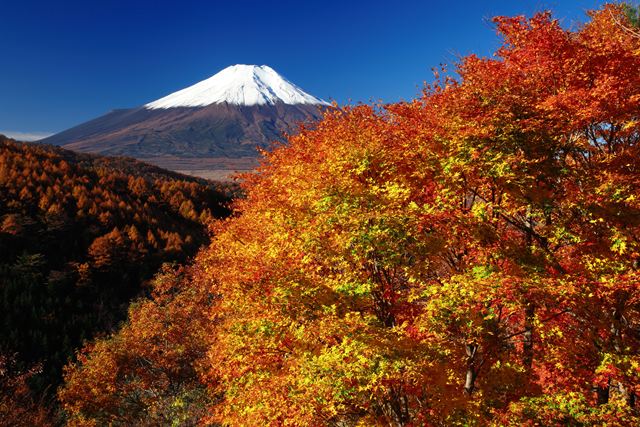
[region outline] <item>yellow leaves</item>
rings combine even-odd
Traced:
[[[473,216],[481,220],[486,220],[487,216],[487,203],[477,202],[473,204],[471,211]]]
[[[336,291],[346,295],[353,296],[365,296],[369,295],[372,289],[372,283],[368,281],[366,282],[361,282],[353,281],[351,282],[339,282],[334,288]]]
[[[577,244],[582,242],[584,240],[578,235],[573,233],[567,228],[562,226],[558,226],[553,229],[553,235],[550,236],[550,242],[557,244],[565,244],[563,245],[572,244]]]
[[[622,130],[625,131],[635,128],[638,124],[638,121],[634,120],[631,120],[627,122],[622,126]]]
[[[614,229],[611,238],[611,250],[616,253],[622,256],[626,252],[627,248],[627,237],[621,233],[619,229]]]
[[[424,298],[425,292],[421,289],[419,289],[423,286],[418,285],[415,281],[415,279],[413,279],[413,283],[414,287],[411,288],[407,296],[407,301],[411,303],[418,301]]]
[[[594,275],[599,276],[603,274],[607,274],[613,272],[620,272],[624,271],[628,268],[626,264],[617,260],[613,260],[607,257],[591,255],[592,256],[583,256],[583,261],[587,270]]]
[[[620,288],[632,295],[635,278],[628,276],[636,231],[627,205],[637,200],[637,183],[630,171],[635,158],[617,153],[636,149],[624,138],[609,147],[602,145],[610,130],[602,117],[622,123],[632,114],[615,106],[625,92],[610,100],[608,94],[619,82],[632,97],[640,82],[628,84],[610,77],[601,65],[589,64],[594,44],[564,31],[546,15],[533,19],[500,20],[509,42],[494,60],[468,59],[461,68],[461,81],[435,90],[410,108],[399,104],[380,113],[369,107],[341,110],[269,155],[271,163],[247,185],[248,199],[237,203],[243,213],[217,228],[212,244],[197,261],[202,275],[193,285],[216,295],[208,319],[218,327],[200,331],[208,347],[208,383],[221,387],[223,420],[227,425],[314,425],[394,422],[380,414],[393,403],[405,404],[415,425],[427,420],[439,425],[485,424],[511,400],[589,382],[589,365],[597,355],[593,344],[603,330],[592,314],[607,316],[612,307],[601,308]],[[469,397],[460,393],[466,371],[479,365],[477,390]],[[581,86],[594,75],[601,93]],[[478,355],[465,352],[467,343],[478,343]],[[525,360],[532,341],[534,362]],[[540,425],[554,425],[553,419],[540,421]],[[626,132],[638,126],[627,121]]]
[[[542,323],[538,320],[538,324],[536,328],[539,334],[541,340],[545,341],[546,340],[554,338],[560,338],[560,339],[564,337],[564,333],[561,327],[556,326],[549,328]]]
[[[324,314],[331,315],[335,316],[337,313],[337,306],[334,304],[333,304],[329,306],[322,306],[322,310]]]

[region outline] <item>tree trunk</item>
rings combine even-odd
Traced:
[[[534,318],[535,312],[535,307],[532,303],[528,303],[525,310],[525,314],[524,327],[525,331],[523,335],[523,364],[528,375],[531,371],[534,355],[533,340]]]
[[[466,344],[465,348],[467,356],[467,365],[466,378],[464,388],[465,392],[469,395],[471,395],[475,389],[475,383],[478,373],[479,368],[476,357],[478,345],[474,343],[470,344]]]
[[[597,404],[599,405],[603,405],[608,403],[609,399],[609,387],[608,385],[604,387],[600,386],[599,385],[596,389],[597,399]]]

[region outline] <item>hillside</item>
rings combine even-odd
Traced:
[[[12,365],[17,370],[25,370],[41,364],[41,372],[30,377],[29,381],[36,392],[53,391],[60,379],[62,367],[84,341],[110,330],[122,320],[130,299],[144,291],[144,284],[164,262],[185,262],[208,240],[207,225],[212,219],[226,216],[231,188],[184,176],[127,158],[108,158],[76,153],[44,145],[21,143],[0,136],[0,330],[0,352],[17,360]]]

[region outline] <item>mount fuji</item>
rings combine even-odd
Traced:
[[[207,79],[137,108],[116,110],[40,141],[76,151],[115,156],[129,156],[168,169],[212,179],[223,179],[235,171],[251,170],[257,165],[258,149],[266,149],[275,141],[281,141],[284,132],[294,132],[300,123],[312,123],[320,118],[322,109],[330,105],[323,100],[307,93],[268,66],[233,65]]]

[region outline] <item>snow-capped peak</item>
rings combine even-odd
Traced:
[[[225,103],[240,105],[258,105],[282,103],[287,104],[313,104],[328,105],[328,103],[307,93],[281,76],[271,68],[265,65],[261,66],[251,65],[235,65],[226,68],[211,77],[196,84],[145,105],[147,109],[164,109],[178,107],[199,107],[214,104]]]

